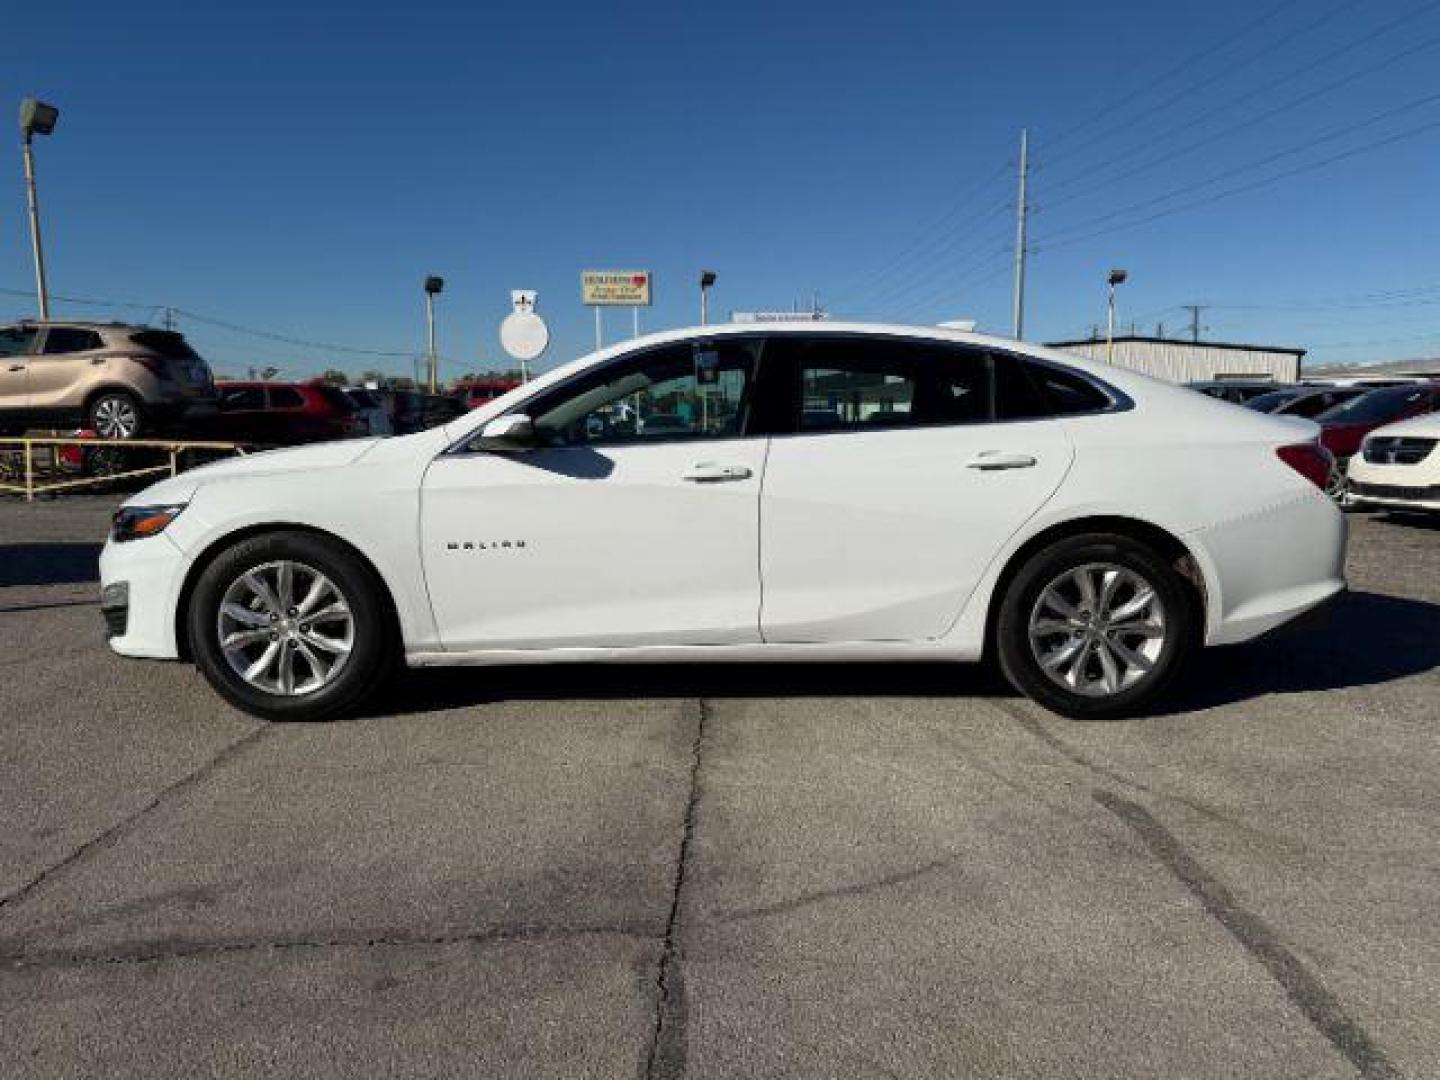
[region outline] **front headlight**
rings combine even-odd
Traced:
[[[120,543],[160,534],[184,510],[185,504],[156,506],[126,506],[117,511],[112,520],[111,540]]]

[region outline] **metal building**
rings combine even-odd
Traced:
[[[1270,379],[1282,384],[1299,381],[1305,349],[1274,346],[1210,342],[1196,342],[1140,336],[1116,336],[1109,362],[1150,376],[1178,383],[1224,379]],[[1104,361],[1108,358],[1105,339],[1053,342],[1051,347],[1076,353],[1089,359]]]

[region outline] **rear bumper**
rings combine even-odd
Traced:
[[[1220,645],[1247,641],[1291,620],[1345,591],[1344,564],[1348,527],[1343,513],[1320,492],[1307,492],[1294,499],[1260,512],[1198,531],[1184,538],[1206,569],[1208,612],[1206,644]]]

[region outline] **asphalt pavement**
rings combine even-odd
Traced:
[[[111,501],[0,502],[0,1075],[19,1077],[371,1076],[702,1077],[1440,1077],[1440,523],[1354,516],[1347,596],[1306,627],[1202,656],[1159,716],[1112,724],[1064,721],[1015,696],[983,668],[912,665],[554,668],[412,672],[368,716],[328,725],[264,725],[227,708],[189,666],[118,660],[104,646],[93,565]]]

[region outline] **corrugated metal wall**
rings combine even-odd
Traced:
[[[1293,383],[1299,379],[1301,358],[1293,353],[1233,347],[1222,348],[1181,341],[1156,342],[1117,339],[1114,343],[1112,363],[1155,377],[1178,383],[1242,376],[1272,378],[1281,383]],[[1106,360],[1106,343],[1102,341],[1067,344],[1059,347],[1094,360]]]

